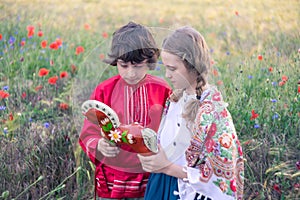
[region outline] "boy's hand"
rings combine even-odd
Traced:
[[[119,147],[115,146],[114,146],[108,142],[105,138],[102,138],[98,141],[97,150],[100,152],[106,157],[116,157],[119,153],[120,152]]]

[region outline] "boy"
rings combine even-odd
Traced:
[[[147,74],[148,69],[153,70],[155,66],[160,53],[151,34],[148,29],[141,25],[130,21],[128,24],[120,28],[114,32],[110,52],[104,62],[117,67],[119,74],[106,80],[98,85],[89,98],[93,100],[97,100],[106,104],[112,108],[117,114],[122,124],[130,124],[136,122],[140,123],[142,126],[150,128],[157,132],[159,125],[164,104],[170,93],[171,89],[163,79]],[[143,199],[144,194],[149,174],[144,172],[137,156],[128,146],[117,147],[110,144],[100,134],[100,128],[86,120],[85,120],[79,139],[79,143],[84,151],[89,157],[96,167],[95,174],[95,194],[98,199]]]

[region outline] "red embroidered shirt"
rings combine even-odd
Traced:
[[[134,122],[138,122],[142,125],[157,131],[159,126],[164,104],[172,90],[163,79],[150,75],[146,75],[146,77],[136,85],[128,85],[119,74],[99,84],[91,95],[89,99],[101,101],[111,107],[117,114],[122,124],[129,124]],[[97,149],[98,140],[101,138],[100,133],[100,128],[86,120],[85,121],[79,139],[79,143],[84,151],[89,157],[96,167],[95,174],[95,188],[97,196],[105,198],[134,198],[143,197],[149,175],[143,171],[137,155],[130,148],[125,146],[119,149],[121,150],[117,157],[111,158],[104,157]]]

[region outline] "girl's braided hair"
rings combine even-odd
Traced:
[[[210,68],[210,61],[209,50],[204,38],[200,33],[193,28],[188,26],[185,26],[178,29],[173,32],[163,41],[162,50],[168,52],[177,56],[181,58],[185,66],[188,71],[197,74],[196,85],[195,89],[197,100],[193,100],[188,103],[185,108],[185,112],[183,113],[183,117],[189,121],[193,122],[199,107],[200,99],[203,92],[204,88],[207,83],[207,75]],[[182,96],[183,91],[177,91],[175,90],[169,99],[176,101]]]

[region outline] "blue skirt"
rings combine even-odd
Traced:
[[[179,199],[179,195],[174,195],[174,191],[178,191],[178,185],[177,178],[160,173],[151,173],[146,189],[145,195],[144,198],[146,200],[175,200]]]

